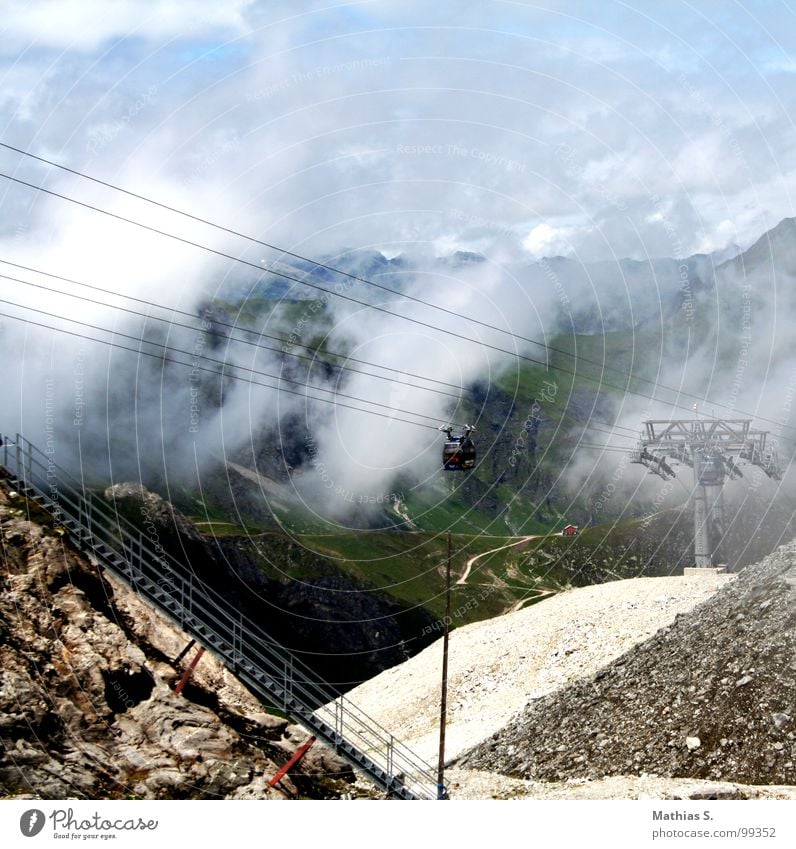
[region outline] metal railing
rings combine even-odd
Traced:
[[[280,709],[328,745],[390,795],[405,799],[436,799],[436,777],[431,767],[368,715],[324,682],[307,666],[192,571],[190,567],[170,555],[112,507],[87,489],[86,485],[53,462],[52,457],[18,434],[12,441],[1,433],[0,459],[13,486],[44,508],[69,536],[73,543],[118,577],[223,662],[261,700]]]

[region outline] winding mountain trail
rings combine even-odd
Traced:
[[[529,588],[529,592],[533,592],[536,594],[530,597],[530,595],[519,600],[506,611],[508,613],[513,613],[519,611],[528,603],[537,601],[541,599],[559,592],[557,589],[548,587],[537,587],[533,588]]]
[[[506,544],[473,556],[467,561],[465,570],[460,578],[456,581],[456,585],[465,585],[472,569],[473,565],[480,559],[486,556],[511,547],[519,547],[529,542],[534,539],[540,538],[541,534],[525,536]]]

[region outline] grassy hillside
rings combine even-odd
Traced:
[[[403,606],[441,618],[444,608],[445,531],[454,533],[453,581],[468,573],[465,583],[453,583],[454,625],[500,614],[560,588],[639,575],[678,573],[693,560],[691,510],[664,512],[650,501],[655,490],[647,484],[631,495],[605,499],[597,512],[593,505],[625,454],[613,452],[587,480],[572,473],[576,465],[592,468],[597,455],[591,446],[606,444],[632,449],[636,441],[627,431],[607,434],[629,392],[647,395],[651,381],[660,380],[660,363],[716,342],[704,308],[686,319],[676,309],[638,326],[601,334],[570,334],[548,339],[548,366],[519,360],[487,384],[476,384],[458,417],[477,424],[478,465],[470,473],[440,473],[419,487],[394,483],[405,494],[400,503],[387,502],[376,512],[354,511],[342,523],[349,531],[310,512],[301,502],[290,496],[286,468],[300,469],[309,460],[300,443],[289,445],[289,422],[282,427],[279,453],[270,448],[267,433],[255,458],[260,482],[225,472],[208,477],[202,494],[183,492],[183,504],[203,533],[220,538],[251,534],[263,536],[288,534],[307,556],[299,558],[301,575],[263,558],[260,567],[274,580],[312,580],[344,574],[356,584],[384,594]],[[293,350],[312,354],[334,370],[336,357],[323,352],[320,340],[330,321],[322,301],[280,302],[263,299],[247,302],[244,319],[254,323],[269,315],[268,324],[286,333],[300,323],[302,330]],[[773,521],[767,542],[750,546],[747,528],[747,538],[728,545],[739,564],[764,553],[789,526],[787,519]],[[648,475],[641,467],[628,466],[623,475],[631,490]],[[560,529],[571,521],[585,529],[576,539],[561,538]],[[734,361],[734,351],[718,349],[715,372]],[[528,349],[528,356],[544,359],[544,350]],[[467,571],[468,559],[484,554]]]
[[[658,315],[634,327],[597,334],[561,334],[547,339],[548,349],[529,345],[526,354],[540,363],[518,360],[486,384],[475,384],[457,418],[477,424],[478,467],[464,475],[441,474],[420,488],[396,486],[407,494],[399,509],[389,502],[379,512],[353,509],[343,524],[364,529],[379,527],[507,536],[556,531],[570,520],[584,526],[595,520],[591,503],[606,481],[604,472],[595,474],[583,489],[573,485],[573,469],[593,465],[600,453],[593,446],[609,444],[630,450],[636,442],[628,431],[607,433],[624,403],[642,399],[661,376],[661,367],[714,342],[709,311],[711,292],[705,289],[703,307],[685,317],[675,303],[662,304]],[[325,369],[345,386],[345,373],[337,371],[343,349],[329,355],[323,340],[332,320],[325,303],[319,300],[291,301],[253,297],[240,305],[219,302],[218,308],[242,321],[291,338],[291,352],[315,357],[314,370]],[[326,533],[335,527],[310,512],[297,499],[274,497],[264,511],[259,485],[236,480],[234,497],[219,490],[226,482],[220,475],[218,492],[211,486],[201,494],[185,493],[199,505],[211,505],[207,520],[229,521],[234,515],[236,524],[256,530],[282,528],[298,534]],[[290,425],[285,423],[280,432],[281,457],[266,456],[269,434],[261,434],[263,449],[257,457],[257,468],[278,486],[287,482],[285,468],[299,469],[312,460],[297,434],[295,447],[290,444]],[[639,499],[630,506],[616,498],[603,506],[600,521],[642,516],[650,507]],[[735,364],[736,352],[726,345],[713,352],[713,373]],[[284,372],[297,382],[306,378],[306,361],[286,359]],[[623,456],[613,452],[603,468]]]

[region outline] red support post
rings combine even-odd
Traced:
[[[174,691],[175,695],[181,695],[182,691],[188,682],[198,663],[205,651],[205,647],[200,647],[196,654],[189,664],[179,682],[176,686]]]
[[[273,787],[283,778],[294,765],[296,765],[316,741],[316,737],[312,736],[294,753],[292,758],[283,766],[269,782],[269,786]]]

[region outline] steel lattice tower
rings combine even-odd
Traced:
[[[752,420],[706,419],[645,421],[638,450],[633,453],[632,462],[643,464],[652,472],[664,478],[674,478],[677,474],[667,462],[669,457],[693,468],[694,538],[694,560],[697,567],[710,567],[720,560],[720,546],[726,532],[723,501],[723,487],[727,478],[733,479],[744,477],[737,461],[742,460],[763,470],[768,477],[781,481],[781,472],[776,452],[768,432],[752,429]]]

